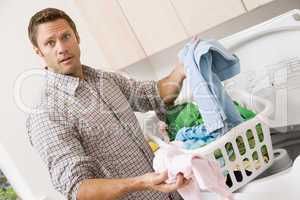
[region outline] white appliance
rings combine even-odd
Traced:
[[[300,10],[293,10],[287,13],[223,39],[221,41],[224,45],[236,54],[240,58],[241,64],[241,74],[226,82],[226,87],[238,87],[268,99],[273,102],[275,112],[268,122],[273,129],[273,132],[281,133],[282,137],[292,137],[288,133],[293,131],[293,138],[300,136],[300,132],[298,129],[300,122],[300,118],[299,114],[300,108],[300,43]],[[276,174],[253,181],[245,187],[240,190],[235,196],[236,199],[272,199],[276,200],[293,199],[300,199],[300,192],[297,188],[300,175],[300,156],[295,159],[292,167]],[[300,142],[299,148],[294,149],[293,154],[300,155]],[[291,163],[287,162],[288,168]]]
[[[285,14],[274,18],[268,21],[250,28],[221,40],[224,45],[232,51],[237,54],[241,62],[241,73],[226,83],[230,88],[230,85],[245,89],[250,92],[254,93],[267,98],[273,102],[276,107],[274,116],[269,120],[273,127],[282,127],[300,124],[300,118],[297,112],[300,108],[300,105],[297,101],[300,89],[300,53],[298,45],[300,41],[300,17],[299,10],[293,10]]]
[[[297,116],[300,109],[300,103],[297,102],[300,97],[300,10],[293,10],[285,14],[274,18],[266,22],[223,39],[220,42],[233,51],[240,57],[241,63],[241,74],[233,79],[226,82],[226,87],[239,87],[269,99],[275,104],[275,114],[269,121],[271,125],[281,131],[287,130],[281,127],[300,125],[300,117]],[[299,192],[294,189],[300,178],[300,157],[294,163],[293,167],[280,174],[257,180],[250,184],[238,193],[235,194],[236,199],[257,199],[255,200],[271,198],[275,200],[288,199],[298,199]],[[35,168],[38,174],[32,174],[32,179],[36,179],[35,183],[40,181],[40,185],[36,184],[27,185],[23,175],[24,171],[20,170],[14,166],[14,156],[8,154],[2,146],[0,140],[0,158],[5,158],[4,162],[0,162],[0,166],[3,171],[10,176],[10,181],[15,188],[24,200],[54,200],[65,199],[60,195],[54,191],[50,184],[46,169],[41,170],[41,163],[31,163],[33,172]],[[284,187],[280,187],[283,183]],[[44,189],[49,187],[49,190]],[[212,196],[211,199],[216,199]]]

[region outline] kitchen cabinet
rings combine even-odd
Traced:
[[[245,6],[246,7],[248,11],[250,11],[258,7],[271,2],[274,0],[241,0],[244,2]]]
[[[75,0],[77,6],[91,33],[95,39],[107,63],[114,69],[120,69],[128,66],[145,58],[168,48],[194,35],[212,28],[224,22],[234,18],[247,12],[247,11],[272,0],[228,0],[224,1],[216,0],[129,0],[91,0],[85,1]]]
[[[185,39],[188,37],[181,22],[178,18],[172,4],[169,0],[119,0],[120,5],[123,10],[125,16],[130,24],[147,55],[152,55]]]
[[[111,69],[119,69],[129,65],[142,59],[146,57],[146,55],[138,40],[137,39],[135,34],[123,13],[123,12],[119,5],[118,1],[114,0],[90,0],[86,1],[74,0],[77,6],[81,15],[86,23],[89,30],[96,41],[105,58]]]
[[[216,0],[170,0],[174,7],[178,16],[182,22],[184,26],[187,33],[191,36],[207,30],[224,22],[240,15],[246,12],[245,8],[240,0],[228,0],[224,1]]]

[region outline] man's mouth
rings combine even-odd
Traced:
[[[69,57],[64,58],[59,61],[59,63],[67,63],[74,57],[70,56],[67,56]]]

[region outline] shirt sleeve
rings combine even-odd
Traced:
[[[44,112],[30,115],[27,120],[27,126],[28,134],[31,144],[39,154],[47,166],[53,186],[58,191],[64,195],[69,199],[75,200],[79,187],[81,181],[87,179],[96,178],[97,166],[95,166],[96,161],[85,154],[77,134],[77,132],[72,125],[67,123],[65,119],[59,119],[59,117],[49,117],[49,113]]]
[[[134,112],[146,112],[152,110],[156,112],[156,114],[160,120],[165,121],[166,106],[163,101],[159,94],[158,87],[158,82],[153,80],[149,81],[140,81],[125,77],[119,74],[111,72],[103,72],[105,77],[110,79],[114,81],[118,86],[127,99],[130,105]]]

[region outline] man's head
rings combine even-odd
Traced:
[[[76,75],[81,68],[80,57],[80,50],[79,45],[80,39],[74,23],[70,17],[64,12],[60,10],[53,8],[47,8],[38,12],[32,16],[28,28],[28,35],[30,40],[33,45],[34,50],[38,55],[42,57],[46,64],[48,68],[57,73],[63,74]]]

